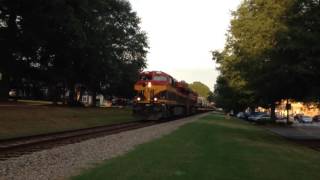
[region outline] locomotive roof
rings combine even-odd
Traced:
[[[160,75],[173,78],[176,83],[177,88],[184,89],[184,91],[191,93],[195,95],[199,95],[187,86],[189,85],[184,81],[178,81],[175,79],[170,75],[164,72],[160,71],[143,71],[145,72],[141,72],[140,75],[147,75],[151,76]]]
[[[158,75],[164,75],[162,76],[173,77],[168,74],[164,72],[160,71],[145,71],[140,73],[142,75],[153,75],[151,76]]]

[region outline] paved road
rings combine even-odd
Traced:
[[[284,127],[277,126],[267,127],[267,129],[277,134],[287,138],[289,139],[298,140],[320,140],[320,123],[304,124],[296,123],[290,126],[282,126]]]

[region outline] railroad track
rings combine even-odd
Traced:
[[[109,125],[91,128],[77,130],[67,131],[59,133],[55,133],[24,137],[11,139],[7,140],[0,140],[0,161],[15,157],[19,157],[19,156],[42,150],[65,145],[70,144],[77,143],[86,140],[90,139],[104,136],[118,133],[131,130],[145,127],[150,126],[161,123],[165,122],[167,121],[162,121],[158,122],[154,121],[132,121],[134,122],[120,123],[122,124]]]
[[[69,144],[74,144],[86,140],[127,131],[137,129],[154,125],[168,122],[180,119],[180,118],[170,118],[165,120],[159,121],[149,121],[143,120],[102,126],[90,128],[67,131],[55,133],[46,134],[31,136],[16,138],[5,140],[0,140],[0,161],[2,161],[10,158],[17,157],[34,152],[52,148]],[[195,115],[204,113],[209,111],[203,111],[196,114]],[[182,117],[183,118],[187,117]]]

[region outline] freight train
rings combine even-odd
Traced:
[[[179,116],[183,116],[192,114],[196,113],[197,105],[198,94],[191,90],[188,86],[184,81],[178,81],[168,74],[160,71],[147,71],[141,73],[139,79],[134,86],[134,88],[137,93],[134,102],[133,111],[134,115],[150,120],[158,120],[164,118]]]

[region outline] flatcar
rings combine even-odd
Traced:
[[[182,116],[192,114],[196,112],[197,99],[198,95],[188,87],[187,83],[183,81],[178,81],[168,74],[160,71],[147,71],[141,73],[139,80],[135,83],[134,88],[137,93],[137,95],[134,100],[133,113],[137,116],[150,120],[157,120],[170,117],[177,116]]]

